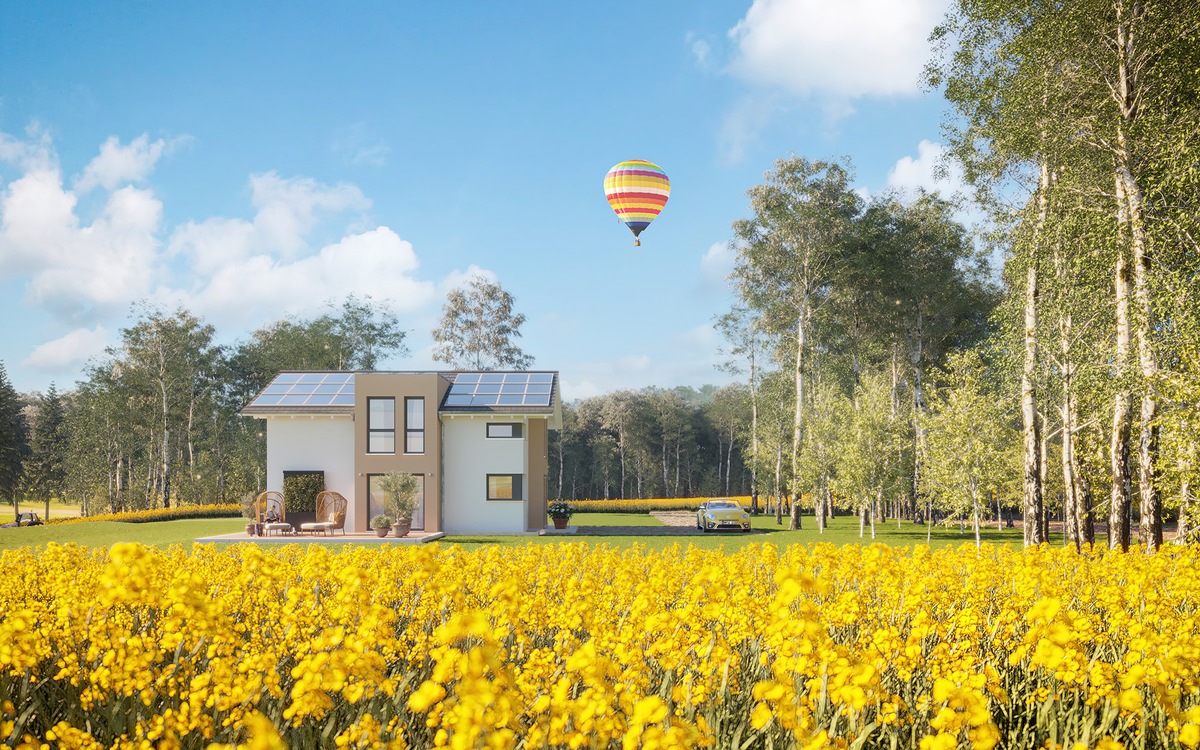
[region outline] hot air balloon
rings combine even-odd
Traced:
[[[635,236],[635,246],[640,246],[639,235],[660,212],[667,201],[670,193],[670,180],[662,169],[647,160],[626,160],[612,167],[605,176],[604,185],[606,197],[619,219],[625,223]]]

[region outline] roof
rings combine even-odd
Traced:
[[[555,426],[561,422],[561,407],[558,395],[558,373],[551,371],[456,371],[427,373],[399,372],[395,374],[436,374],[451,383],[438,409],[440,413],[530,415],[547,415]],[[355,399],[355,372],[337,371],[286,371],[281,373],[242,409],[242,414],[252,416],[311,414],[353,414]]]
[[[354,409],[354,373],[341,371],[327,372],[289,372],[281,372],[254,398],[242,410],[242,414],[254,416],[274,414],[352,414]]]

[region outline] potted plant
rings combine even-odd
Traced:
[[[372,518],[370,525],[380,539],[387,536],[389,530],[393,522],[389,516],[382,514],[378,514]]]
[[[247,520],[245,530],[247,535],[254,535],[256,526],[256,517],[255,494],[251,492],[244,494],[240,503],[242,516]]]
[[[559,499],[550,503],[547,508],[547,514],[552,520],[556,529],[566,529],[569,520],[574,512],[573,507],[566,501]]]
[[[385,506],[389,515],[394,516],[393,533],[398,537],[405,537],[411,529],[412,515],[417,506],[421,484],[416,475],[395,471],[383,475],[379,481],[379,486],[385,496]]]

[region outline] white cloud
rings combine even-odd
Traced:
[[[421,309],[432,303],[436,296],[435,283],[418,279],[412,274],[420,264],[411,245],[386,226],[347,236],[314,254],[291,261],[283,261],[268,254],[257,254],[223,266],[189,290],[168,294],[168,301],[176,301],[215,321],[272,321],[288,315],[317,313],[329,299],[354,294],[371,297],[398,312],[406,313]]]
[[[287,254],[293,254],[305,248],[305,239],[322,215],[347,211],[364,212],[370,208],[371,203],[356,186],[343,183],[331,186],[321,184],[310,178],[282,178],[274,171],[263,174],[252,175],[250,179],[253,206],[257,209],[253,225],[264,241]]]
[[[162,211],[161,203],[148,191],[126,186],[112,193],[101,215],[90,225],[71,233],[69,245],[60,248],[60,255],[33,277],[28,288],[27,296],[34,304],[73,319],[99,311],[114,311],[124,308],[130,300],[146,295],[151,288],[159,245],[157,234]]]
[[[736,258],[736,252],[729,243],[713,243],[701,258],[700,265],[701,272],[704,278],[712,282],[724,283],[733,269]]]
[[[919,74],[929,54],[927,37],[947,8],[948,0],[757,0],[729,34],[737,49],[731,68],[735,75],[756,86],[779,89],[802,96],[815,93],[842,100],[871,95],[901,95],[919,92]]]
[[[159,139],[151,142],[145,133],[124,147],[116,136],[109,137],[100,148],[100,152],[85,168],[74,184],[76,194],[85,193],[99,186],[110,191],[124,184],[143,182],[153,170],[159,159],[180,141],[169,142]]]
[[[36,169],[9,183],[0,199],[0,275],[27,276],[26,300],[67,320],[78,321],[84,316],[119,309],[150,290],[162,206],[148,191],[127,186],[110,194],[99,216],[89,225],[82,225],[76,215],[76,196],[63,188],[61,175],[57,169]]]
[[[923,140],[917,145],[917,158],[907,155],[898,160],[888,174],[887,187],[905,190],[923,189],[928,192],[937,192],[948,200],[965,193],[966,185],[961,167],[951,161],[947,161],[945,148],[940,144]]]
[[[419,278],[419,260],[411,244],[388,227],[367,225],[364,217],[371,204],[358,187],[348,184],[325,185],[309,178],[283,178],[274,172],[252,175],[248,182],[253,215],[248,218],[215,216],[170,227],[163,226],[163,205],[151,189],[126,184],[146,179],[169,144],[140,137],[127,146],[109,138],[70,190],[65,185],[51,142],[38,130],[24,140],[0,133],[0,162],[17,165],[22,172],[4,185],[0,197],[0,278],[13,278],[24,287],[24,303],[54,315],[59,338],[31,347],[27,365],[43,369],[63,368],[103,349],[108,330],[116,330],[132,303],[143,298],[162,306],[183,305],[225,330],[246,331],[290,315],[311,315],[324,311],[327,302],[353,294],[369,297],[399,313],[418,317],[436,306],[440,290],[452,288],[471,274],[493,275],[475,266],[440,281]],[[84,201],[90,213],[82,213],[78,196],[81,190],[102,190],[103,202]]]
[[[57,158],[54,152],[49,134],[35,121],[26,130],[27,140],[22,140],[5,133],[0,133],[0,161],[15,163],[25,171],[53,171],[57,169]]]
[[[107,345],[109,333],[101,324],[93,328],[78,328],[57,339],[43,343],[35,348],[22,364],[28,366],[44,370],[57,370],[82,364],[90,357],[101,354]]]

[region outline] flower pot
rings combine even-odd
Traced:
[[[254,535],[255,529],[256,524],[252,523],[247,523],[245,527],[245,531],[247,535]]]
[[[566,529],[569,521],[569,517],[554,517],[552,519],[555,529]]]
[[[401,538],[407,535],[411,529],[411,518],[400,518],[393,524],[392,529],[394,534],[397,538]]]
[[[390,530],[390,527],[386,527],[382,528],[378,528],[374,530],[379,538],[383,538],[387,536]]]

